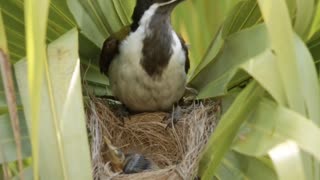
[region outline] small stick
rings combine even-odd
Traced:
[[[21,137],[19,121],[18,112],[15,93],[14,84],[12,76],[12,72],[11,65],[6,54],[0,48],[0,59],[1,73],[5,92],[6,98],[8,105],[9,113],[11,121],[11,125],[12,127],[15,140],[15,142],[17,149],[17,156],[19,172],[19,176],[21,180],[25,179],[24,178],[22,172],[23,172],[22,153]]]

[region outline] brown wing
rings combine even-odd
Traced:
[[[107,75],[109,67],[111,63],[114,58],[119,52],[119,40],[116,39],[111,36],[107,39],[106,39],[103,45],[102,50],[100,56],[99,67],[100,65],[100,72],[105,74],[106,75]]]
[[[190,67],[190,63],[189,56],[188,48],[183,38],[179,35],[178,36],[179,38],[183,49],[185,54],[186,59],[185,66],[185,72],[188,73]]]
[[[125,39],[130,32],[130,26],[124,26],[122,29],[117,32],[113,34],[108,38],[104,42],[100,56],[100,60],[99,64],[101,73],[103,73],[106,75],[107,75],[109,67],[111,63],[114,58],[119,52],[119,45],[122,40]]]

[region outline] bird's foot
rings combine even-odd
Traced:
[[[182,118],[183,114],[181,107],[178,105],[174,105],[172,112],[164,116],[166,117],[162,118],[164,119],[162,120],[167,122],[167,125],[165,129],[169,128],[173,128],[178,122]]]
[[[184,101],[192,101],[196,99],[196,98],[199,93],[197,90],[191,87],[187,87],[186,85],[185,90],[185,92],[183,98]]]

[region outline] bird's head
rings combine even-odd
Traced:
[[[124,162],[125,164],[125,154],[120,150],[112,146],[107,153],[113,169],[116,172],[122,172],[125,165]]]
[[[110,161],[114,171],[117,172],[122,172],[123,166],[124,168],[125,158],[125,154],[118,148],[112,145],[110,140],[106,137],[104,137],[105,142],[107,146],[107,150],[106,154],[108,158],[109,162]]]
[[[149,0],[151,2],[152,4],[157,3],[161,6],[178,4],[184,0]],[[149,1],[147,0],[137,0],[137,2],[142,1],[144,2]]]
[[[145,11],[149,9],[152,5],[158,5],[160,8],[165,9],[171,9],[183,1],[185,0],[137,0],[136,7],[137,8],[141,11]]]
[[[167,6],[167,5],[169,6],[176,5],[185,0],[137,0],[137,1],[136,5],[138,6],[142,6],[147,5],[145,6],[150,6],[154,4],[159,4],[161,6]]]
[[[133,22],[138,23],[142,17],[146,10],[147,11],[153,5],[158,7],[158,9],[160,9],[162,13],[165,12],[169,15],[170,15],[172,11],[177,5],[186,0],[137,0],[136,4],[132,17]]]

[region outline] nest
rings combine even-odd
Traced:
[[[217,116],[220,111],[220,106],[218,102],[212,101],[207,101],[203,102],[197,101],[192,102],[187,105],[180,106],[181,117],[175,125],[167,127],[168,121],[163,120],[168,114],[163,112],[147,113],[133,115],[123,123],[115,114],[109,100],[91,97],[87,105],[87,115],[88,119],[87,124],[89,131],[94,180],[117,179],[121,180],[150,179],[194,179],[197,171],[197,167],[199,160],[199,156],[213,131],[218,120]],[[122,174],[113,172],[109,162],[104,155],[106,150],[104,138],[109,138],[114,146],[119,147],[124,153],[139,153],[152,160],[159,168],[136,174]]]

